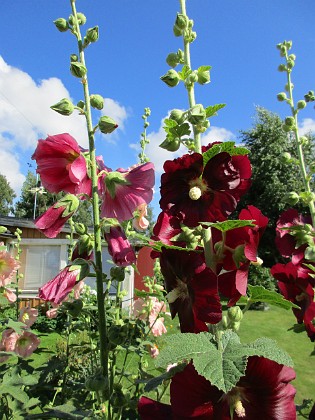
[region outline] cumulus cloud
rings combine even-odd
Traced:
[[[299,134],[301,135],[305,135],[311,133],[309,132],[315,133],[315,120],[314,120],[310,118],[306,118],[302,120],[302,121],[299,125]]]
[[[29,160],[36,146],[38,138],[44,138],[49,135],[68,132],[77,140],[82,147],[88,147],[88,138],[86,132],[85,117],[74,112],[70,117],[63,116],[51,110],[50,106],[63,98],[72,98],[60,79],[54,77],[37,82],[27,73],[6,63],[0,55],[0,143],[1,147],[0,160],[0,172],[7,176],[9,182],[19,196],[24,177],[20,168],[22,159]],[[127,114],[126,109],[108,97],[105,101],[107,114],[116,118],[122,129]]]

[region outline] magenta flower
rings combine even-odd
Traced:
[[[168,211],[174,215],[180,213],[183,217],[183,223],[190,227],[195,227],[201,222],[208,222],[223,221],[235,210],[237,203],[242,195],[246,192],[250,185],[251,168],[249,160],[247,156],[232,156],[225,152],[221,152],[210,159],[204,167],[203,160],[203,155],[198,153],[187,154],[172,161],[166,161],[164,165],[164,173],[161,178],[161,193],[160,206],[162,210]]]
[[[124,267],[136,263],[136,256],[134,251],[123,230],[120,225],[116,224],[109,227],[105,229],[104,236],[106,241],[108,245],[108,251],[112,258],[114,263],[119,266]]]
[[[206,265],[202,256],[194,252],[188,252],[162,248],[160,259],[161,271],[164,277],[165,287],[168,293],[167,298],[169,302],[172,318],[178,313],[182,332],[194,332],[207,331],[206,322],[215,324],[221,320],[222,315],[217,283],[217,276]]]
[[[42,184],[48,191],[57,193],[63,191],[74,194],[84,194],[91,195],[91,181],[87,174],[86,161],[82,153],[82,150],[74,138],[69,134],[65,133],[52,136],[48,136],[45,140],[41,138],[38,142],[37,148],[31,158],[37,161],[37,173],[40,174]]]
[[[152,239],[156,241],[160,241],[167,245],[179,245],[179,242],[174,242],[176,236],[178,236],[182,231],[181,225],[182,219],[180,215],[174,216],[168,213],[163,211],[159,215],[156,223],[153,229],[153,234]]]
[[[121,169],[117,169],[117,171],[112,171],[108,168],[104,169],[105,173],[103,180],[101,213],[101,217],[112,218],[116,218],[119,222],[126,220],[132,219],[134,211],[142,204],[147,204],[152,200],[154,181],[154,166],[151,162],[139,165],[137,165],[128,170]]]
[[[62,302],[68,295],[73,289],[76,283],[80,280],[85,277],[82,272],[82,265],[76,265],[74,266],[67,266],[62,270],[55,277],[40,288],[38,296],[43,300],[52,302],[58,304]]]
[[[68,220],[75,212],[79,206],[79,201],[77,197],[73,195],[68,194],[56,203],[51,207],[44,213],[35,220],[35,224],[38,229],[42,231],[45,236],[51,238],[55,238],[60,232],[65,224]]]
[[[296,420],[296,410],[294,402],[295,388],[289,383],[296,378],[294,369],[279,364],[271,360],[262,357],[252,356],[248,360],[245,376],[241,378],[235,387],[226,394],[219,390],[203,377],[199,375],[191,364],[173,377],[170,390],[171,398],[171,406],[157,402],[145,397],[140,398],[138,409],[141,420],[157,419],[184,420],[192,419],[199,420],[230,420],[233,412],[233,420],[241,419]]]

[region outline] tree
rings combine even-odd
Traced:
[[[1,190],[0,199],[0,215],[3,216],[8,216],[13,210],[13,201],[16,196],[15,192],[14,191],[11,187],[5,175],[0,174],[0,192]]]
[[[299,192],[303,190],[303,183],[299,173],[299,168],[286,162],[283,156],[283,152],[289,152],[292,157],[296,157],[296,149],[293,140],[288,133],[283,130],[283,123],[279,116],[261,107],[257,107],[255,121],[253,128],[247,131],[241,131],[241,141],[250,152],[249,156],[252,164],[252,185],[249,191],[243,198],[240,203],[241,207],[251,204],[259,208],[269,219],[269,224],[261,240],[260,255],[264,261],[264,265],[268,266],[272,265],[281,259],[274,244],[275,234],[275,226],[280,214],[284,209],[289,207],[285,199],[286,193],[293,191]],[[314,158],[313,140],[312,136],[308,136],[309,140],[309,145],[306,151],[306,161],[311,162]],[[307,210],[300,207],[299,210]]]

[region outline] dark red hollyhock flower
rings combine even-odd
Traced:
[[[171,406],[167,406],[144,397],[140,399],[138,409],[141,420],[162,419],[162,414],[167,415],[164,419],[177,420],[186,420],[190,419],[201,420],[230,420],[233,412],[233,419],[252,420],[296,420],[296,411],[294,401],[295,389],[290,383],[295,377],[294,369],[279,364],[266,358],[254,356],[248,359],[245,377],[241,378],[235,387],[226,394],[219,390],[203,377],[199,375],[191,364],[173,377],[170,388],[171,400]]]
[[[232,156],[225,152],[221,152],[210,159],[204,167],[203,162],[203,155],[198,153],[188,154],[174,160],[165,162],[164,167],[165,172],[161,178],[161,193],[160,206],[162,210],[168,210],[172,214],[182,213],[184,224],[190,227],[195,227],[202,221],[207,222],[224,221],[235,209],[239,198],[246,192],[250,185],[251,168],[249,160],[247,156]]]
[[[174,216],[166,212],[161,212],[158,217],[157,221],[153,229],[152,239],[156,241],[160,241],[167,245],[172,245],[176,244],[171,240],[182,232],[181,225],[182,219],[180,215]]]
[[[305,244],[297,248],[296,245],[297,241],[295,237],[290,233],[290,228],[298,225],[303,226],[306,224],[310,224],[310,226],[312,222],[310,216],[306,216],[300,215],[296,209],[288,209],[282,213],[277,223],[276,230],[276,237],[275,241],[278,249],[282,256],[292,259],[293,264],[299,264],[304,258],[304,252],[307,245]]]
[[[250,263],[249,260],[241,265],[239,269],[234,270],[226,272],[223,271],[218,277],[218,288],[220,293],[224,296],[229,299],[228,306],[234,306],[241,296],[245,296],[246,295],[248,279],[248,275]]]
[[[65,133],[52,136],[48,136],[45,140],[43,139],[38,140],[38,145],[32,157],[37,162],[37,168],[36,172],[40,175],[42,184],[48,191],[57,193],[63,191],[75,194],[84,194],[91,195],[91,180],[88,178],[85,157],[81,154],[82,150],[74,138],[69,134]]]
[[[136,263],[136,256],[134,251],[123,230],[120,225],[115,225],[110,227],[108,231],[104,233],[105,239],[108,244],[108,251],[112,258],[114,263],[119,266],[124,267]]]
[[[164,277],[171,313],[173,318],[178,314],[182,332],[194,332],[207,331],[206,322],[214,324],[220,321],[222,317],[221,305],[218,293],[217,282],[217,276],[206,265],[202,256],[194,252],[182,251],[162,248],[160,259],[161,271]]]
[[[278,286],[280,291],[284,298],[300,306],[300,309],[292,308],[293,312],[299,324],[304,323],[306,329],[309,337],[313,342],[315,339],[315,327],[312,322],[315,316],[315,311],[314,292],[313,287],[309,280],[313,280],[310,276],[311,272],[306,268],[289,262],[288,264],[282,264],[278,263],[271,268],[271,273],[278,281]]]

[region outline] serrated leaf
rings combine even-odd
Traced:
[[[26,392],[25,392],[20,388],[13,384],[13,385],[4,384],[0,386],[0,395],[6,394],[10,394],[13,398],[23,403],[24,404],[28,402],[29,398]]]
[[[181,137],[187,135],[188,137],[191,133],[191,130],[189,125],[188,123],[184,123],[180,125],[179,125],[173,129],[175,133],[176,133],[178,137]]]
[[[181,71],[178,72],[178,74],[181,80],[185,81],[188,76],[192,73],[192,70],[188,67],[190,66],[184,65]]]
[[[164,122],[165,126],[167,126],[163,128],[165,129],[167,127],[170,128],[177,126],[178,124],[175,120],[169,119],[165,119]]]
[[[206,113],[206,117],[209,118],[217,115],[217,111],[225,107],[227,105],[225,104],[217,104],[215,105],[206,107],[205,109]],[[204,66],[207,67],[209,66]],[[210,65],[209,67],[211,68]],[[198,70],[199,72],[199,69]]]
[[[198,73],[201,73],[209,70],[213,67],[208,65],[202,65],[204,66],[200,66],[197,70]]]
[[[227,141],[219,144],[215,144],[203,154],[203,165],[205,166],[209,160],[218,154],[224,152],[229,153],[231,157],[232,156],[245,155],[249,153],[249,150],[244,147],[239,146],[235,147],[235,142],[231,141]]]
[[[280,294],[274,291],[267,290],[262,286],[258,285],[256,286],[248,285],[248,291],[249,297],[251,302],[255,303],[256,302],[264,302],[274,306],[280,307],[284,309],[288,310],[293,308],[300,309],[300,307],[293,303],[287,300]]]
[[[189,252],[193,251],[198,253],[203,252],[198,250],[198,251],[193,248],[184,248],[174,245],[170,245],[162,243],[164,242],[159,241],[155,241],[153,245],[152,242],[150,245],[154,251],[161,252],[162,248],[178,250],[183,251]]]
[[[201,225],[212,227],[217,229],[221,231],[222,232],[227,232],[227,231],[242,227],[249,226],[255,226],[255,225],[252,220],[225,220],[227,221],[219,222],[200,222]]]
[[[257,356],[264,357],[286,366],[293,367],[293,362],[290,356],[283,350],[278,346],[277,342],[269,338],[263,337],[259,338],[252,343],[243,346],[248,356]]]

